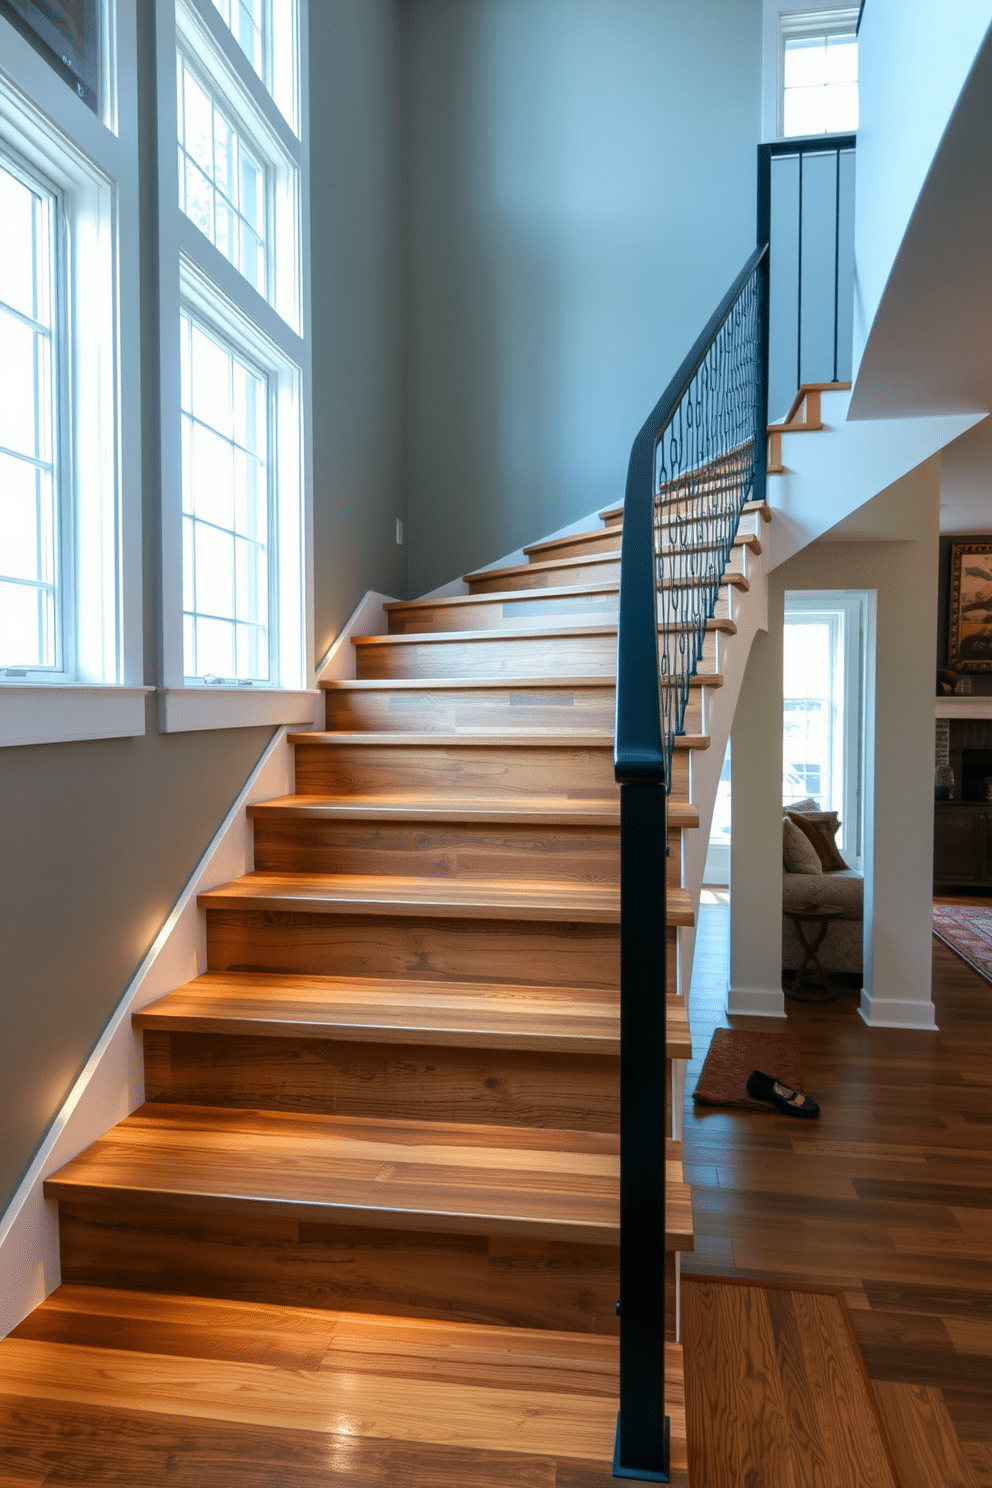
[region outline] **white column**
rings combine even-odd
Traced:
[[[781,906],[782,838],[783,590],[771,575],[768,598],[768,630],[755,636],[735,714],[732,732],[731,929],[731,965],[727,1004],[728,1013],[770,1017],[786,1016],[781,981],[782,910]]]

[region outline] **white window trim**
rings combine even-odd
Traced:
[[[176,7],[177,46],[184,52],[189,69],[201,80],[205,69],[196,61],[210,51],[218,58],[215,93],[228,120],[265,168],[267,178],[266,201],[266,251],[267,279],[271,280],[270,302],[291,328],[299,334],[302,328],[301,284],[301,245],[297,229],[301,184],[301,143],[271,98],[210,0],[200,8],[194,0],[178,0]]]
[[[832,15],[838,12],[853,10],[856,14],[857,6],[827,5],[821,0],[763,0],[762,35],[762,141],[767,142],[783,138],[782,127],[783,62],[782,57],[783,22],[798,32],[802,31],[804,18],[808,17],[811,27],[816,16]],[[832,136],[827,132],[822,138],[829,140]]]
[[[838,813],[845,826],[843,855],[850,868],[864,872],[865,792],[867,753],[870,661],[873,639],[871,594],[866,591],[829,590],[825,591],[787,591],[785,597],[785,623],[814,623],[818,620],[836,623],[838,616],[843,615],[844,676],[843,691],[844,726],[834,744],[833,770],[840,770],[842,782]]]
[[[316,716],[313,635],[311,364],[309,337],[309,220],[306,184],[309,178],[307,72],[304,64],[299,82],[301,131],[297,139],[210,0],[180,0],[219,51],[230,74],[273,130],[295,163],[300,189],[300,237],[293,249],[299,259],[299,323],[300,335],[179,209],[176,98],[177,0],[161,0],[157,6],[159,209],[159,295],[162,540],[162,601],[159,728],[168,732],[309,722]],[[282,366],[282,381],[294,367],[298,375],[296,427],[302,453],[298,532],[293,543],[300,553],[296,570],[299,622],[295,659],[281,658],[281,672],[294,686],[207,686],[186,682],[183,674],[179,323],[181,303],[214,319],[218,301],[227,301],[233,318],[223,331],[237,346],[239,324],[245,350],[258,362],[260,342],[267,342],[272,354],[261,364]],[[307,0],[297,0],[301,58],[307,57]],[[276,397],[285,404],[287,391],[284,380]],[[283,554],[291,532],[277,537]],[[291,627],[278,627],[282,644]]]
[[[93,405],[77,406],[73,416],[75,466],[85,466],[86,479],[74,490],[74,521],[61,540],[73,548],[76,669],[59,680],[0,677],[0,746],[141,735],[145,730],[141,596],[140,325],[135,0],[113,0],[104,41],[104,60],[124,59],[118,77],[105,65],[101,82],[103,123],[16,30],[0,17],[0,129],[15,151],[70,197],[75,224],[71,285],[76,280],[74,349],[80,350],[79,320],[97,304],[88,291],[96,284],[114,325],[114,343],[108,347],[104,319],[99,354],[75,368],[75,395],[84,400],[93,389],[92,367],[101,363],[107,372],[99,400],[99,435],[87,451],[84,442],[93,432]],[[103,536],[95,572],[81,546],[96,530]]]

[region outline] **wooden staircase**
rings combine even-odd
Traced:
[[[159,1311],[225,1304],[364,1315],[439,1327],[477,1362],[506,1358],[506,1328],[562,1367],[595,1336],[598,1370],[615,1383],[618,1279],[618,796],[611,761],[621,509],[608,510],[599,530],[532,545],[527,563],[467,576],[467,595],[389,604],[389,633],[356,639],[357,680],[326,682],[326,731],[294,735],[297,794],[253,806],[255,871],[204,893],[208,971],[134,1015],[144,1038],[146,1103],[45,1182],[45,1195],[58,1201],[63,1288],[1,1345],[12,1377],[72,1376],[89,1339],[51,1321],[79,1311],[58,1298],[87,1290],[124,1330],[133,1328],[137,1294],[155,1294]],[[735,632],[732,603],[747,587],[745,558],[760,547],[758,509],[743,524],[675,754],[669,823],[667,1075],[692,1052],[677,977],[679,928],[693,925],[693,892],[682,882],[683,835],[700,827],[692,796],[692,757],[707,747],[706,700],[721,684],[719,643]],[[677,1252],[692,1248],[692,1210],[677,1141],[668,1141],[666,1250],[673,1289]],[[616,1400],[599,1388],[581,1454],[594,1484],[608,1481]],[[687,1482],[680,1348],[672,1337],[666,1345],[674,1482]],[[432,1397],[437,1443],[446,1441],[444,1377]],[[516,1449],[494,1425],[492,1439]]]

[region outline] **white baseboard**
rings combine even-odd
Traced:
[[[57,1203],[44,1199],[43,1181],[144,1102],[142,1040],[131,1024],[131,1014],[204,971],[206,964],[205,920],[197,905],[197,894],[248,871],[253,867],[252,840],[246,809],[249,804],[293,791],[293,760],[285,726],[277,730],[147,953],[0,1220],[0,1273],[5,1281],[0,1296],[0,1337],[4,1336],[60,1284]],[[384,595],[368,593],[318,667],[318,676],[354,677],[353,635],[385,633]]]
[[[870,1027],[894,1028],[933,1032],[938,1031],[933,1003],[874,997],[867,991],[863,989],[858,1013],[861,1018]]]
[[[782,1018],[786,1016],[782,989],[765,989],[741,987],[729,987],[727,997],[727,1015]]]

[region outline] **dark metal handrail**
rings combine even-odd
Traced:
[[[669,1482],[669,1429],[664,1410],[666,1042],[666,801],[675,735],[682,730],[690,678],[699,659],[744,500],[763,495],[766,457],[767,248],[763,245],[751,255],[635,439],[628,468],[622,535],[616,702],[615,769],[621,797],[620,1314],[620,1397],[613,1476],[649,1481]],[[659,620],[667,625],[659,650]]]

